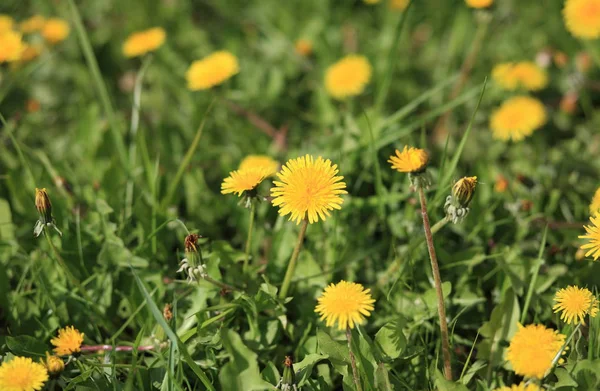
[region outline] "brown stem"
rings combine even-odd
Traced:
[[[451,361],[450,353],[448,328],[445,311],[445,307],[441,279],[430,224],[427,211],[427,206],[423,186],[419,184],[418,189],[422,216],[426,240],[431,263],[432,270],[438,302],[438,314],[440,325],[442,348],[444,363],[444,373],[447,380],[452,380]]]
[[[133,351],[135,347],[131,346],[123,346],[101,345],[84,345],[79,349],[83,352],[87,352],[110,351]],[[152,350],[156,348],[163,348],[169,345],[165,342],[158,345],[151,345],[139,346],[134,350],[141,351],[147,351]]]
[[[356,386],[356,390],[358,391],[362,391],[360,380],[357,369],[355,357],[352,351],[351,343],[352,337],[350,328],[347,325],[346,331],[346,335],[348,343],[349,353],[353,375],[354,382]]]
[[[222,282],[214,279],[208,276],[204,276],[203,279],[208,282],[225,290],[229,291],[233,291],[244,292],[239,288],[235,287]]]

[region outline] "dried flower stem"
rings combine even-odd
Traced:
[[[346,335],[348,343],[349,353],[351,364],[353,375],[353,377],[356,388],[357,391],[362,391],[362,389],[358,372],[356,364],[356,360],[354,354],[353,354],[351,345],[352,337],[351,331],[349,327],[347,327],[346,330]]]
[[[245,255],[243,269],[244,273],[246,271],[249,263],[249,261],[251,246],[252,234],[256,210],[256,201],[252,199],[250,210],[250,217],[248,229],[248,233],[245,248]]]
[[[444,364],[444,373],[447,380],[452,380],[451,361],[450,353],[448,328],[445,311],[445,307],[441,279],[430,224],[427,211],[427,206],[423,186],[418,186],[419,197],[421,206],[421,211],[427,245],[431,263],[432,270],[438,303],[438,314],[440,325],[441,339]]]
[[[79,349],[83,352],[114,351],[125,351],[129,352],[134,350],[134,347],[132,346],[124,346],[102,345],[84,345]],[[162,349],[168,346],[168,343],[164,342],[157,345],[152,345],[138,346],[135,350],[137,351],[146,351],[153,350],[156,348]]]
[[[288,265],[284,279],[279,294],[279,299],[285,299],[287,295],[289,288],[295,269],[297,261],[307,228],[308,224],[308,219],[304,219],[299,233],[296,245],[294,249]]]

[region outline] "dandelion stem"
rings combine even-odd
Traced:
[[[354,355],[352,351],[351,340],[352,342],[352,335],[351,331],[349,327],[347,327],[346,330],[346,335],[348,343],[349,353],[351,364],[353,375],[353,377],[356,388],[357,391],[362,391],[362,389],[358,372],[356,364],[356,360]]]
[[[444,373],[447,380],[452,380],[451,362],[449,342],[448,326],[445,311],[445,307],[441,280],[437,258],[434,246],[432,232],[427,211],[427,205],[423,187],[419,184],[418,189],[426,241],[431,263],[432,270],[438,302],[438,313],[440,325],[441,339],[444,364]]]
[[[206,281],[216,286],[229,291],[236,291],[241,292],[243,291],[239,288],[235,287],[222,282],[214,279],[208,276],[203,276],[202,278]]]
[[[570,334],[565,342],[562,347],[561,347],[552,361],[550,366],[549,373],[554,368],[562,356],[563,353],[571,341],[582,325],[582,323],[578,323],[577,325]]]
[[[243,269],[244,273],[246,271],[248,266],[251,247],[252,234],[256,210],[256,204],[255,200],[251,200],[250,215],[249,225],[248,228],[248,232],[245,249],[245,255]]]
[[[281,288],[279,295],[279,299],[285,299],[287,295],[289,288],[295,269],[298,257],[301,249],[308,224],[308,220],[304,219],[299,233],[297,242],[289,262]]]
[[[522,324],[526,321],[527,314],[531,300],[536,284],[540,268],[544,261],[543,256],[547,238],[548,224],[547,224],[544,231],[541,244],[539,250],[538,256],[535,262],[535,266],[526,296],[525,302],[523,308],[521,315],[520,322]]]
[[[80,347],[81,352],[87,352],[110,351],[124,351],[129,352],[134,350],[138,351],[147,351],[152,350],[156,348],[160,349],[168,346],[168,343],[164,342],[157,345],[152,345],[138,346],[135,350],[133,346],[124,346],[102,345],[84,345]]]

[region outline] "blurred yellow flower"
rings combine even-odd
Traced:
[[[400,172],[409,173],[418,173],[424,171],[426,168],[429,160],[429,156],[425,150],[417,148],[405,146],[402,152],[398,150],[395,151],[395,157],[393,154],[388,161],[392,166],[392,168]]]
[[[58,333],[58,337],[51,339],[51,344],[55,346],[54,351],[58,356],[64,355],[68,355],[80,352],[80,349],[83,342],[84,334],[80,332],[72,326],[67,326],[66,328],[60,329]]]
[[[505,192],[508,188],[509,183],[507,179],[504,176],[499,174],[500,175],[497,175],[494,187],[494,190],[499,193],[501,193]]]
[[[331,66],[326,70],[325,79],[325,88],[330,95],[337,99],[343,99],[361,94],[370,80],[372,71],[370,63],[364,56],[354,55],[348,55]]]
[[[296,159],[291,159],[285,164],[277,175],[279,181],[273,181],[275,187],[271,188],[272,202],[275,206],[279,206],[279,214],[283,216],[290,214],[289,220],[293,220],[298,224],[307,217],[310,224],[325,219],[330,215],[329,211],[340,208],[343,201],[340,194],[347,194],[346,185],[343,181],[343,176],[336,176],[338,172],[337,165],[333,164],[329,159],[325,160],[320,156],[315,160],[310,154]]]
[[[61,19],[57,18],[50,18],[46,20],[46,21],[41,31],[42,37],[48,42],[52,44],[58,43],[62,41],[68,36],[70,32],[70,28],[67,22]]]
[[[41,53],[43,48],[41,45],[35,44],[25,44],[25,46],[19,60],[25,62],[30,61],[38,57]]]
[[[581,235],[577,237],[584,239],[588,239],[588,243],[585,244],[579,247],[587,251],[585,257],[592,256],[595,262],[600,256],[600,215],[590,216],[591,226],[583,226],[586,231],[586,235]]]
[[[223,180],[221,187],[221,194],[237,193],[239,197],[245,192],[254,190],[266,177],[266,172],[264,168],[260,167],[259,168],[243,169],[232,171],[228,177]]]
[[[41,31],[45,24],[45,18],[40,15],[35,15],[23,21],[19,24],[19,28],[21,32],[26,33],[33,33],[39,31]]]
[[[591,291],[585,288],[580,288],[576,286],[569,286],[566,288],[560,289],[554,296],[555,305],[553,307],[554,313],[561,312],[560,318],[568,324],[575,323],[581,323],[585,324],[584,320],[586,315],[588,314],[592,317],[596,316],[598,312],[598,301]]]
[[[21,34],[11,30],[0,33],[0,63],[7,62],[12,62],[20,60],[22,54],[25,49],[25,44],[23,43]]]
[[[513,385],[510,387],[506,386],[497,388],[493,391],[544,391],[541,387],[536,384],[532,383],[528,384],[525,382],[523,382],[518,385]]]
[[[506,353],[506,357],[516,374],[524,377],[541,379],[551,367],[553,360],[561,348],[565,340],[565,335],[559,333],[555,330],[544,327],[546,326],[533,324],[525,326],[518,324],[518,330],[512,338]]]
[[[596,191],[591,202],[589,206],[590,214],[590,215],[595,216],[599,214],[600,214],[600,186]]]
[[[299,39],[295,42],[295,52],[300,55],[305,57],[311,55],[313,51],[313,45],[311,41],[307,39],[301,39],[303,38]]]
[[[142,31],[133,33],[127,38],[122,47],[123,53],[126,57],[135,57],[140,56],[157,49],[164,44],[166,36],[165,30],[159,27],[155,27]]]
[[[548,83],[548,77],[546,71],[534,63],[529,61],[522,61],[524,62],[512,63],[503,63],[495,66],[492,72],[492,76],[496,82],[503,88],[507,90],[514,90],[518,88],[521,88],[532,91],[536,91],[544,88]]]
[[[46,354],[46,359],[44,363],[45,366],[47,370],[50,375],[55,376],[59,374],[64,370],[65,366],[63,360],[59,357],[55,355],[50,355],[47,351]]]
[[[0,15],[0,34],[9,31],[13,29],[14,22],[13,18],[7,15],[1,14]]]
[[[476,8],[485,8],[490,6],[493,2],[493,0],[465,0],[465,2],[469,7]]]
[[[594,39],[600,37],[600,0],[567,0],[563,9],[563,15],[567,29],[576,37],[587,39]]]
[[[353,329],[355,325],[363,322],[366,317],[370,316],[370,312],[373,311],[375,300],[371,298],[370,289],[365,289],[361,284],[350,282],[341,281],[337,284],[332,283],[327,287],[318,299],[318,304],[314,311],[321,316],[319,320],[326,320],[326,327],[332,327],[336,322],[339,330],[343,330],[347,328]]]
[[[381,1],[379,0],[363,0],[365,4],[370,4],[370,5],[379,3]]]
[[[0,390],[7,391],[36,391],[41,390],[48,378],[48,374],[46,368],[41,364],[33,362],[32,358],[20,357],[14,357],[12,360],[3,362],[0,366]]]
[[[519,141],[530,135],[536,130],[546,123],[546,113],[543,104],[538,100],[534,98],[526,96],[517,96],[507,100],[496,110],[493,113],[490,120],[490,125],[494,138],[505,141],[512,139],[514,141]]]
[[[202,59],[193,62],[186,73],[188,89],[193,90],[204,90],[219,85],[239,72],[239,66],[237,58],[231,53],[227,51],[217,51]]]
[[[410,2],[410,0],[389,0],[389,7],[394,10],[398,10],[401,11],[405,10]]]
[[[273,175],[278,172],[279,166],[279,162],[266,155],[249,155],[244,158],[240,164],[238,169],[240,170],[255,169],[260,168],[265,170],[265,174],[267,177]]]

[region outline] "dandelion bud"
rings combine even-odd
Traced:
[[[193,282],[206,277],[207,275],[206,270],[206,266],[202,264],[202,256],[197,244],[197,240],[202,236],[195,234],[190,234],[184,239],[185,255],[186,256],[180,263],[180,268],[176,271],[186,273],[188,277],[188,282]]]
[[[279,389],[286,391],[297,390],[297,387],[295,383],[295,375],[293,367],[293,361],[290,355],[285,357],[283,375],[277,387]]]
[[[59,375],[64,369],[65,365],[62,359],[55,355],[51,355],[46,351],[46,359],[44,364],[50,376],[55,377]]]
[[[198,252],[197,246],[197,242],[200,237],[200,235],[196,234],[188,234],[184,240],[184,244],[186,256],[189,256]]]
[[[41,233],[45,226],[53,227],[62,237],[62,232],[56,227],[54,219],[52,213],[52,205],[46,190],[45,188],[40,189],[36,188],[35,203],[36,208],[39,214],[39,218],[35,225],[34,230],[34,234],[37,238]]]
[[[446,198],[446,202],[444,208],[447,218],[451,221],[456,224],[466,217],[469,211],[469,205],[473,196],[477,182],[477,177],[464,177],[455,183],[452,189],[451,195]]]

